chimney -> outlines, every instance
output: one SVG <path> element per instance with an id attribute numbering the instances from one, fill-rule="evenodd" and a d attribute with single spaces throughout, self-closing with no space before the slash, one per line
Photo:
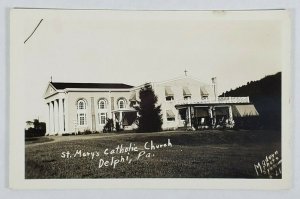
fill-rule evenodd
<path id="1" fill-rule="evenodd" d="M 213 89 L 215 98 L 215 101 L 219 100 L 218 99 L 217 84 L 217 78 L 215 77 L 213 77 L 212 80 Z"/>

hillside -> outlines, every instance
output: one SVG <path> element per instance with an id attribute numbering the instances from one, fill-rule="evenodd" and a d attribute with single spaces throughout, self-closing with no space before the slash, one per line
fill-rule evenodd
<path id="1" fill-rule="evenodd" d="M 259 80 L 255 81 L 248 82 L 247 85 L 244 85 L 233 90 L 227 91 L 220 96 L 230 96 L 234 97 L 245 96 L 250 96 L 250 102 L 254 104 L 256 108 L 260 115 L 260 126 L 265 129 L 281 129 L 281 72 L 275 73 L 277 74 L 267 76 Z"/>

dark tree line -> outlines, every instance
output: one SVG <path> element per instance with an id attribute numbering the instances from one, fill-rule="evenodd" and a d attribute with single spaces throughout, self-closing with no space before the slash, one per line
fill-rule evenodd
<path id="1" fill-rule="evenodd" d="M 267 129 L 274 129 L 281 130 L 281 93 L 282 95 L 281 88 L 281 72 L 279 72 L 274 75 L 270 75 L 263 78 L 259 80 L 255 81 L 248 82 L 247 85 L 244 85 L 233 90 L 227 91 L 220 96 L 229 96 L 236 97 L 245 96 L 249 96 L 250 102 L 254 104 L 256 108 L 259 113 L 259 118 L 260 128 Z"/>

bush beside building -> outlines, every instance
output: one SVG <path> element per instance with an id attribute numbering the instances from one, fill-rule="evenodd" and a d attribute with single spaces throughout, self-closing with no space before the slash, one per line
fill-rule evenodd
<path id="1" fill-rule="evenodd" d="M 42 122 L 38 122 L 40 121 L 38 119 L 34 119 L 33 123 L 32 121 L 27 121 L 26 123 L 25 134 L 25 138 L 29 137 L 33 137 L 44 136 L 46 132 L 46 123 Z"/>

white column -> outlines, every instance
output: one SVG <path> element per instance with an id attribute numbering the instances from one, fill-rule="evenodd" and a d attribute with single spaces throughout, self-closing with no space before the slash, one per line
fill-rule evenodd
<path id="1" fill-rule="evenodd" d="M 113 128 L 116 128 L 115 122 L 116 124 L 115 112 L 112 112 L 113 126 Z"/>
<path id="2" fill-rule="evenodd" d="M 48 117 L 48 118 L 46 126 L 46 135 L 49 135 L 50 131 L 50 103 L 47 103 Z"/>
<path id="3" fill-rule="evenodd" d="M 188 118 L 188 122 L 187 126 L 189 127 L 193 126 L 191 124 L 191 108 L 190 105 L 187 109 Z"/>
<path id="4" fill-rule="evenodd" d="M 94 97 L 91 97 L 91 129 L 93 133 L 96 131 L 96 123 L 95 110 L 94 101 Z"/>
<path id="5" fill-rule="evenodd" d="M 63 110 L 63 104 L 62 99 L 61 97 L 58 101 L 58 108 L 59 124 L 59 134 L 62 134 L 64 131 L 64 125 Z"/>
<path id="6" fill-rule="evenodd" d="M 59 132 L 59 125 L 58 110 L 58 101 L 56 100 L 54 100 L 54 123 L 55 129 L 54 127 L 55 131 L 55 134 Z"/>
<path id="7" fill-rule="evenodd" d="M 209 107 L 208 111 L 209 115 L 209 117 L 211 120 L 211 124 L 209 125 L 213 125 L 213 114 L 212 107 Z"/>
<path id="8" fill-rule="evenodd" d="M 119 120 L 120 128 L 123 129 L 123 121 L 122 123 L 123 117 L 123 111 L 120 111 Z"/>
<path id="9" fill-rule="evenodd" d="M 230 104 L 229 109 L 229 121 L 232 122 L 233 120 L 232 106 Z"/>
<path id="10" fill-rule="evenodd" d="M 69 123 L 67 122 L 69 122 L 68 118 L 69 120 L 68 113 L 68 105 L 67 98 L 65 98 L 64 101 L 63 105 L 64 103 L 64 118 L 65 122 L 64 120 L 65 124 L 65 132 L 69 133 Z"/>
<path id="11" fill-rule="evenodd" d="M 54 110 L 53 101 L 52 101 L 48 104 L 50 104 L 50 110 L 49 108 L 50 113 L 49 124 L 49 133 L 52 134 L 53 134 L 54 130 Z"/>

